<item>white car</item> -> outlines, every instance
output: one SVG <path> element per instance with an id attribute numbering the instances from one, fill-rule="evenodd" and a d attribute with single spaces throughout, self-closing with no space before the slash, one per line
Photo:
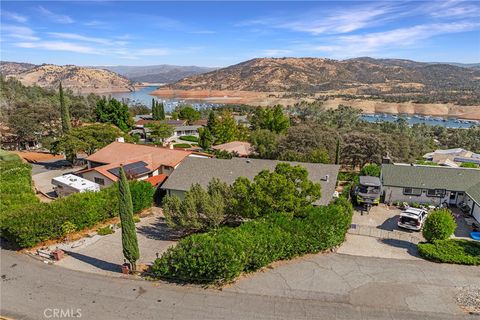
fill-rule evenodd
<path id="1" fill-rule="evenodd" d="M 428 213 L 425 209 L 408 208 L 401 213 L 397 223 L 399 227 L 416 231 L 420 231 L 422 229 L 423 225 Z"/>

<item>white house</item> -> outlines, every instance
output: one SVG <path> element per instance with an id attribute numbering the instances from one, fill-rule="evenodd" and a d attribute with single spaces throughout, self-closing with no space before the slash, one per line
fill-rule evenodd
<path id="1" fill-rule="evenodd" d="M 96 192 L 100 190 L 100 185 L 98 184 L 78 176 L 71 174 L 67 174 L 65 175 L 59 176 L 52 179 L 51 183 L 54 185 L 54 189 L 56 193 L 59 197 L 67 196 L 73 193 L 80 193 L 89 191 L 92 192 Z"/>

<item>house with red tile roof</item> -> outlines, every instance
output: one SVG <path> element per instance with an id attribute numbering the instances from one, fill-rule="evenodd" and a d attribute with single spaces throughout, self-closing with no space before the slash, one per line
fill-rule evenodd
<path id="1" fill-rule="evenodd" d="M 180 150 L 154 146 L 128 143 L 115 141 L 86 158 L 87 164 L 87 168 L 76 173 L 84 178 L 97 183 L 103 187 L 109 186 L 119 179 L 119 168 L 122 166 L 130 179 L 143 180 L 159 175 L 163 175 L 167 176 L 186 158 L 190 156 L 197 157 L 207 157 L 206 155 L 196 154 L 191 151 Z"/>
<path id="2" fill-rule="evenodd" d="M 247 157 L 251 154 L 253 153 L 253 149 L 250 143 L 242 141 L 234 141 L 222 144 L 213 146 L 212 148 L 216 150 L 226 151 L 226 152 L 239 154 L 238 155 L 238 156 L 243 157 Z"/>

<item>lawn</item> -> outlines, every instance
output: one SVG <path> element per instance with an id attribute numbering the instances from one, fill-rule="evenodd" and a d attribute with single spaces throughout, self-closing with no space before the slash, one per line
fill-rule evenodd
<path id="1" fill-rule="evenodd" d="M 460 239 L 449 239 L 445 240 L 438 240 L 431 243 L 421 243 L 417 245 L 420 255 L 425 259 L 437 262 L 470 265 L 480 265 L 480 242 Z"/>

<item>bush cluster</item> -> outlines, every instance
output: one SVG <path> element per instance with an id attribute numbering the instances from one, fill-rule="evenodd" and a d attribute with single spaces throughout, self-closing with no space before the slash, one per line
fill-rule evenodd
<path id="1" fill-rule="evenodd" d="M 199 138 L 195 136 L 183 136 L 179 137 L 180 140 L 194 142 L 198 142 L 199 140 Z"/>
<path id="2" fill-rule="evenodd" d="M 449 238 L 455 231 L 457 225 L 449 209 L 437 209 L 428 215 L 423 226 L 422 233 L 425 239 L 430 242 L 437 240 L 444 240 Z"/>
<path id="3" fill-rule="evenodd" d="M 32 188 L 31 171 L 31 167 L 29 164 L 23 163 L 18 155 L 10 153 L 0 150 L 0 192 L 1 196 L 0 207 L 0 214 L 2 215 L 11 210 L 30 204 L 39 202 Z"/>
<path id="4" fill-rule="evenodd" d="M 449 239 L 447 240 L 438 240 L 431 243 L 421 243 L 417 245 L 419 253 L 423 258 L 436 262 L 472 265 L 480 265 L 480 243 L 473 241 L 461 239 Z"/>
<path id="5" fill-rule="evenodd" d="M 3 237 L 23 248 L 34 246 L 46 240 L 61 238 L 69 233 L 91 227 L 98 223 L 118 215 L 118 189 L 116 183 L 114 186 L 95 192 L 77 193 L 49 203 L 38 203 L 27 205 L 2 215 L 0 223 L 0 229 Z M 132 181 L 131 186 L 132 199 L 135 213 L 151 206 L 153 199 L 154 188 L 148 182 Z"/>
<path id="6" fill-rule="evenodd" d="M 176 246 L 169 249 L 160 258 L 156 260 L 152 268 L 153 275 L 157 278 L 195 283 L 223 283 L 231 281 L 242 273 L 254 271 L 269 264 L 273 261 L 287 259 L 309 253 L 315 253 L 329 249 L 342 243 L 352 218 L 352 206 L 344 199 L 337 199 L 335 203 L 324 207 L 309 208 L 301 217 L 293 217 L 285 214 L 277 213 L 259 219 L 248 221 L 235 228 L 222 228 L 202 234 L 191 235 L 181 240 Z"/>
<path id="7" fill-rule="evenodd" d="M 173 148 L 190 148 L 191 146 L 190 144 L 186 143 L 180 143 L 172 145 L 175 147 Z"/>

